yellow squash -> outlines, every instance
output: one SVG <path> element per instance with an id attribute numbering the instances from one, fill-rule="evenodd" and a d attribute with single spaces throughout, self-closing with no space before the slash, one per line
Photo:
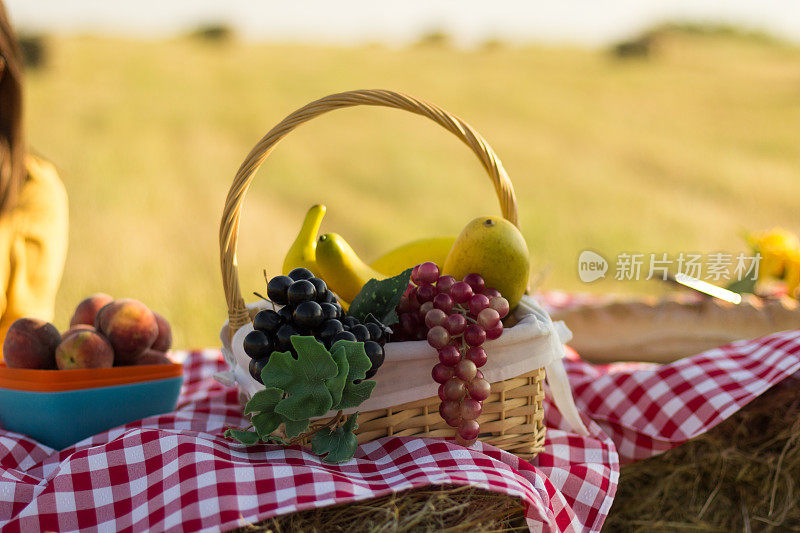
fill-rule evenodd
<path id="1" fill-rule="evenodd" d="M 316 248 L 316 264 L 320 275 L 330 289 L 346 302 L 352 302 L 353 298 L 358 294 L 365 283 L 371 279 L 386 279 L 384 275 L 374 270 L 361 260 L 346 241 L 339 235 L 335 233 L 323 234 L 318 240 Z"/>
<path id="2" fill-rule="evenodd" d="M 433 262 L 442 267 L 456 239 L 452 236 L 419 239 L 400 246 L 388 252 L 370 264 L 371 268 L 389 277 L 399 274 L 407 269 L 427 261 Z"/>
<path id="3" fill-rule="evenodd" d="M 326 205 L 318 204 L 311 207 L 307 213 L 298 235 L 286 254 L 283 266 L 283 274 L 286 275 L 293 269 L 299 267 L 307 268 L 316 274 L 318 274 L 316 262 L 316 248 L 317 234 L 326 211 Z"/>

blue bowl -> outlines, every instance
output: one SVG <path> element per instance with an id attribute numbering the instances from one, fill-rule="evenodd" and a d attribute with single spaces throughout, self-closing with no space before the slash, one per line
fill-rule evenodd
<path id="1" fill-rule="evenodd" d="M 60 450 L 91 436 L 115 427 L 154 415 L 166 413 L 174 410 L 183 380 L 182 376 L 164 379 L 112 386 L 59 392 L 41 392 L 14 390 L 0 388 L 0 425 L 7 430 L 27 435 L 47 446 Z"/>

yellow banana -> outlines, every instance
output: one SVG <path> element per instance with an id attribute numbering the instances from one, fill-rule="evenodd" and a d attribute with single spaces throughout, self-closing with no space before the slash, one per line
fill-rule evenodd
<path id="1" fill-rule="evenodd" d="M 326 211 L 326 205 L 318 204 L 311 207 L 307 213 L 298 235 L 286 254 L 283 266 L 283 274 L 286 275 L 293 269 L 299 267 L 307 268 L 316 274 L 318 274 L 316 262 L 316 246 L 317 234 Z"/>
<path id="2" fill-rule="evenodd" d="M 371 279 L 384 279 L 385 276 L 371 268 L 361 260 L 346 241 L 339 235 L 335 233 L 323 234 L 318 240 L 316 248 L 316 264 L 320 275 L 330 289 L 346 302 L 351 302 L 360 291 L 364 284 Z"/>
<path id="3" fill-rule="evenodd" d="M 419 239 L 400 246 L 390 251 L 371 263 L 370 267 L 388 277 L 395 276 L 407 269 L 427 261 L 431 261 L 442 267 L 456 239 L 453 235 L 445 237 L 436 237 Z"/>

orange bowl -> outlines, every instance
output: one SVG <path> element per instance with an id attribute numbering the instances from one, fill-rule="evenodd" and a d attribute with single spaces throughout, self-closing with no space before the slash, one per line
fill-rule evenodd
<path id="1" fill-rule="evenodd" d="M 4 362 L 0 362 L 0 388 L 12 390 L 47 392 L 69 391 L 136 383 L 183 376 L 183 365 L 178 363 L 90 369 L 62 370 L 39 370 L 8 368 Z"/>

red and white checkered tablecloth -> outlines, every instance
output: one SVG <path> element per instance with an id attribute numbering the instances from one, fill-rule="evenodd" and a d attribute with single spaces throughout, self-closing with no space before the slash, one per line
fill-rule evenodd
<path id="1" fill-rule="evenodd" d="M 189 352 L 185 366 L 186 379 L 177 410 L 169 414 L 150 418 L 97 435 L 58 453 L 23 436 L 0 429 L 0 528 L 4 531 L 158 531 L 163 530 L 210 531 L 223 530 L 303 509 L 357 501 L 420 486 L 439 484 L 470 485 L 521 497 L 531 529 L 547 531 L 599 531 L 611 505 L 617 486 L 620 461 L 633 461 L 658 454 L 712 428 L 773 385 L 800 370 L 800 330 L 716 349 L 669 365 L 619 364 L 594 367 L 574 357 L 565 361 L 574 395 L 593 436 L 581 437 L 570 432 L 551 403 L 546 404 L 547 448 L 530 464 L 487 444 L 469 450 L 444 440 L 389 437 L 361 446 L 352 462 L 331 466 L 300 449 L 265 445 L 248 448 L 230 442 L 220 435 L 226 427 L 244 425 L 235 391 L 211 380 L 212 373 L 224 367 L 217 350 Z"/>

